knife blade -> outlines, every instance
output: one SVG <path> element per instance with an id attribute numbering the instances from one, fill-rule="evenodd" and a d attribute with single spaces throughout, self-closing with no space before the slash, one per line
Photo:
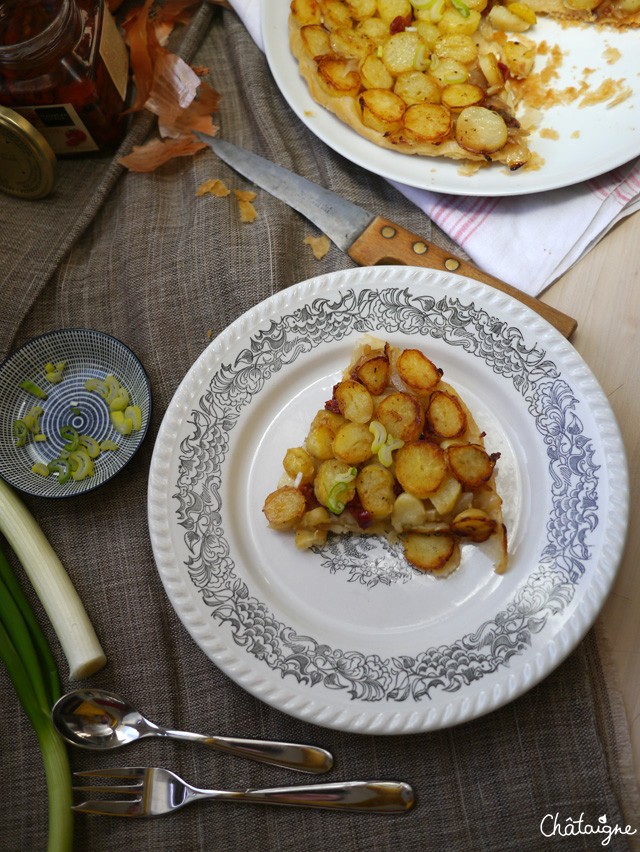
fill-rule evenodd
<path id="1" fill-rule="evenodd" d="M 531 308 L 559 330 L 566 338 L 570 338 L 577 326 L 577 321 L 571 317 L 485 272 L 414 233 L 383 217 L 373 214 L 331 191 L 266 159 L 226 141 L 197 131 L 197 136 L 213 150 L 221 160 L 258 186 L 283 201 L 313 223 L 341 250 L 361 266 L 401 264 L 447 271 L 474 279 L 506 293 Z"/>

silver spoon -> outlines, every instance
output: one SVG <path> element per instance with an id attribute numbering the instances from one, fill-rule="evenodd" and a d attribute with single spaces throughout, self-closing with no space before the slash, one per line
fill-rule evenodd
<path id="1" fill-rule="evenodd" d="M 161 727 L 150 721 L 118 695 L 97 689 L 81 689 L 66 694 L 57 701 L 52 710 L 52 720 L 60 735 L 70 744 L 92 750 L 110 750 L 146 737 L 164 737 L 198 743 L 231 754 L 297 771 L 316 774 L 327 772 L 333 766 L 333 757 L 328 751 L 314 746 L 219 736 L 207 736 Z"/>

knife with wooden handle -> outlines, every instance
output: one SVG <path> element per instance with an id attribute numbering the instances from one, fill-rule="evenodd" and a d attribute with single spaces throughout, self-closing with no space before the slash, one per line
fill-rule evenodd
<path id="1" fill-rule="evenodd" d="M 570 338 L 577 326 L 576 320 L 531 296 L 492 276 L 419 236 L 382 217 L 376 216 L 336 194 L 272 162 L 221 139 L 197 132 L 197 136 L 214 150 L 220 159 L 261 188 L 288 204 L 312 222 L 343 251 L 361 266 L 402 264 L 451 272 L 477 280 L 504 292 L 531 308 L 559 330 L 566 338 Z"/>

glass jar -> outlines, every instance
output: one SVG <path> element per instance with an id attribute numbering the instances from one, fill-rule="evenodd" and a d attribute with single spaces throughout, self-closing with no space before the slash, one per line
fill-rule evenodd
<path id="1" fill-rule="evenodd" d="M 0 0 L 0 105 L 9 107 L 30 122 L 47 140 L 56 155 L 63 155 L 112 150 L 122 138 L 126 123 L 123 117 L 128 81 L 128 56 L 126 47 L 104 0 Z"/>

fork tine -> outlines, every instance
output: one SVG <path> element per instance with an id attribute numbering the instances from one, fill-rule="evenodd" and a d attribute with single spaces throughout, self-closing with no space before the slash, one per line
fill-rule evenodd
<path id="1" fill-rule="evenodd" d="M 140 780 L 144 779 L 147 771 L 146 767 L 118 767 L 116 768 L 108 768 L 87 770 L 75 771 L 73 776 L 86 777 L 105 777 L 128 778 L 134 778 Z"/>
<path id="2" fill-rule="evenodd" d="M 141 794 L 143 788 L 143 783 L 142 782 L 135 784 L 118 786 L 118 785 L 107 786 L 89 785 L 74 786 L 72 791 L 76 792 L 107 793 Z"/>
<path id="3" fill-rule="evenodd" d="M 134 817 L 144 816 L 140 798 L 134 800 L 114 801 L 91 800 L 72 806 L 72 810 L 77 812 L 98 815 L 110 815 Z"/>

